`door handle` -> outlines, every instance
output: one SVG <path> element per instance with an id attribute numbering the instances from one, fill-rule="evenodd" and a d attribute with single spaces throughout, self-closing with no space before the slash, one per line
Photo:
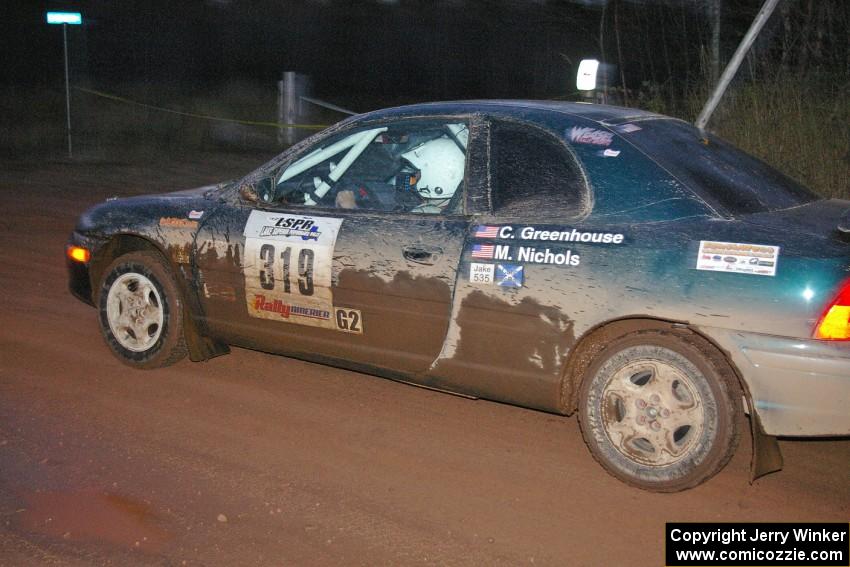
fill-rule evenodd
<path id="1" fill-rule="evenodd" d="M 439 258 L 443 252 L 441 248 L 434 247 L 432 248 L 414 245 L 402 247 L 402 253 L 405 259 L 417 263 L 427 265 L 433 265 Z"/>

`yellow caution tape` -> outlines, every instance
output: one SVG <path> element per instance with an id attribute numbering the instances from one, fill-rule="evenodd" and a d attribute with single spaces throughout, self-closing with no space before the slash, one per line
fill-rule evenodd
<path id="1" fill-rule="evenodd" d="M 115 101 L 163 112 L 201 119 L 249 125 L 279 128 L 322 129 L 327 128 L 329 125 L 307 124 L 292 124 L 271 122 L 233 119 L 182 111 L 160 107 L 136 101 L 115 95 L 81 87 L 75 87 L 73 89 L 89 94 Z"/>

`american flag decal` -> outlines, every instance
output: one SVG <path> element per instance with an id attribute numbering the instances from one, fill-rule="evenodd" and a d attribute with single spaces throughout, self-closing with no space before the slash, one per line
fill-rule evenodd
<path id="1" fill-rule="evenodd" d="M 476 229 L 474 236 L 476 238 L 497 238 L 498 234 L 498 227 L 496 226 L 479 225 Z"/>
<path id="2" fill-rule="evenodd" d="M 483 245 L 479 245 L 477 244 L 472 246 L 472 254 L 471 254 L 473 258 L 488 259 L 493 259 L 495 246 L 491 244 Z"/>

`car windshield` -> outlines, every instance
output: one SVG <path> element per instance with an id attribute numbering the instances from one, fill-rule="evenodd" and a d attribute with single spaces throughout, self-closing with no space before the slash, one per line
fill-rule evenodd
<path id="1" fill-rule="evenodd" d="M 710 134 L 703 135 L 695 127 L 678 120 L 661 119 L 642 121 L 613 127 L 625 138 L 641 150 L 703 198 L 724 208 L 733 215 L 765 212 L 798 206 L 818 199 L 816 195 L 798 183 L 765 163 Z"/>

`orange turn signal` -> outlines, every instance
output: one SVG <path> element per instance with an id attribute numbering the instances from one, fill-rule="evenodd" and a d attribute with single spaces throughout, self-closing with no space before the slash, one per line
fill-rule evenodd
<path id="1" fill-rule="evenodd" d="M 91 255 L 90 251 L 88 249 L 78 246 L 69 246 L 67 249 L 67 254 L 69 258 L 73 260 L 78 262 L 85 263 L 89 262 Z"/>

